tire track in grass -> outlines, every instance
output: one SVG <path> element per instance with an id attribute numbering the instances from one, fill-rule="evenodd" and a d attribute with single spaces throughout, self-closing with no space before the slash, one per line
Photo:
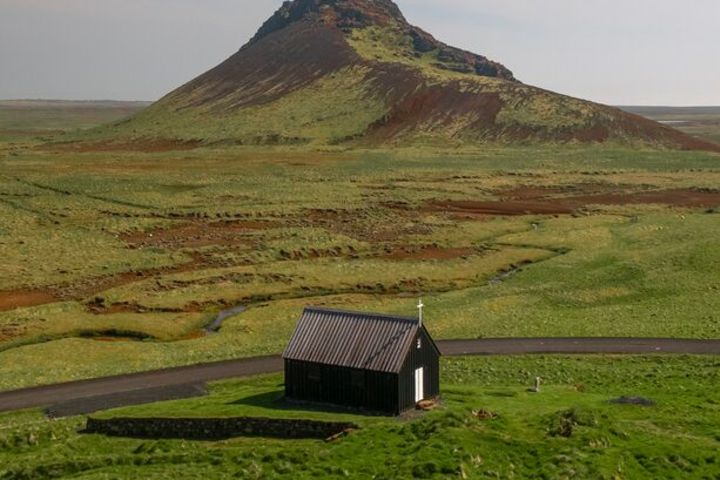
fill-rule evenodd
<path id="1" fill-rule="evenodd" d="M 41 184 L 36 182 L 27 181 L 16 177 L 15 181 L 24 185 L 48 191 L 65 196 L 78 196 L 90 199 L 127 207 L 143 209 L 144 210 L 153 210 L 158 208 L 155 206 L 150 206 L 142 204 L 104 197 L 97 195 L 93 195 L 85 193 L 81 193 Z"/>
<path id="2" fill-rule="evenodd" d="M 5 198 L 0 197 L 0 203 L 6 205 L 15 210 L 17 210 L 32 214 L 50 222 L 55 222 L 56 220 L 51 217 L 47 214 L 45 212 L 21 205 Z"/>

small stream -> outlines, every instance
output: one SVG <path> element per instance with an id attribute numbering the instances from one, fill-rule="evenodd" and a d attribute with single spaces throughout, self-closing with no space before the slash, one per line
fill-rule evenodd
<path id="1" fill-rule="evenodd" d="M 220 329 L 224 321 L 228 318 L 238 314 L 242 313 L 248 309 L 244 306 L 236 306 L 229 309 L 224 310 L 220 311 L 213 321 L 204 328 L 205 332 L 210 333 L 217 333 Z"/>
<path id="2" fill-rule="evenodd" d="M 512 276 L 522 271 L 522 268 L 516 266 L 507 271 L 501 273 L 492 278 L 488 283 L 490 285 L 497 285 L 502 283 L 506 280 Z"/>

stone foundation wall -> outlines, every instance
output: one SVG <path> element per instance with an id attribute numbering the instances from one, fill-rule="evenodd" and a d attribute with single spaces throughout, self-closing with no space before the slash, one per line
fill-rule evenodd
<path id="1" fill-rule="evenodd" d="M 102 419 L 88 418 L 86 428 L 82 433 L 99 434 L 110 436 L 135 438 L 164 439 L 217 440 L 245 436 L 298 439 L 325 439 L 351 429 L 358 429 L 356 425 L 348 423 L 290 419 L 278 419 L 247 417 L 236 417 L 234 418 L 124 418 Z"/>

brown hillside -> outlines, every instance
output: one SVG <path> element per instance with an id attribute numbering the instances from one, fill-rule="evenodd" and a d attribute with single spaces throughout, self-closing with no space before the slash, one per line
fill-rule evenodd
<path id="1" fill-rule="evenodd" d="M 485 57 L 448 46 L 406 21 L 398 7 L 391 0 L 295 0 L 284 4 L 237 53 L 215 68 L 173 92 L 133 120 L 117 127 L 115 133 L 209 142 L 260 143 L 347 143 L 371 145 L 430 143 L 458 145 L 491 142 L 615 142 L 676 148 L 716 150 L 720 148 L 649 120 L 608 107 L 552 93 L 520 83 L 506 67 Z"/>

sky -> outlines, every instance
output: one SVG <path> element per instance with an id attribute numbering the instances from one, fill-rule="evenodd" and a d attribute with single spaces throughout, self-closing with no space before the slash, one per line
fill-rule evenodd
<path id="1" fill-rule="evenodd" d="M 507 65 L 521 81 L 566 94 L 614 105 L 720 105 L 720 0 L 414 0 L 396 0 L 409 21 L 451 45 L 479 53 Z M 239 49 L 280 5 L 281 0 L 0 0 L 0 98 L 154 100 L 216 65 Z"/>

